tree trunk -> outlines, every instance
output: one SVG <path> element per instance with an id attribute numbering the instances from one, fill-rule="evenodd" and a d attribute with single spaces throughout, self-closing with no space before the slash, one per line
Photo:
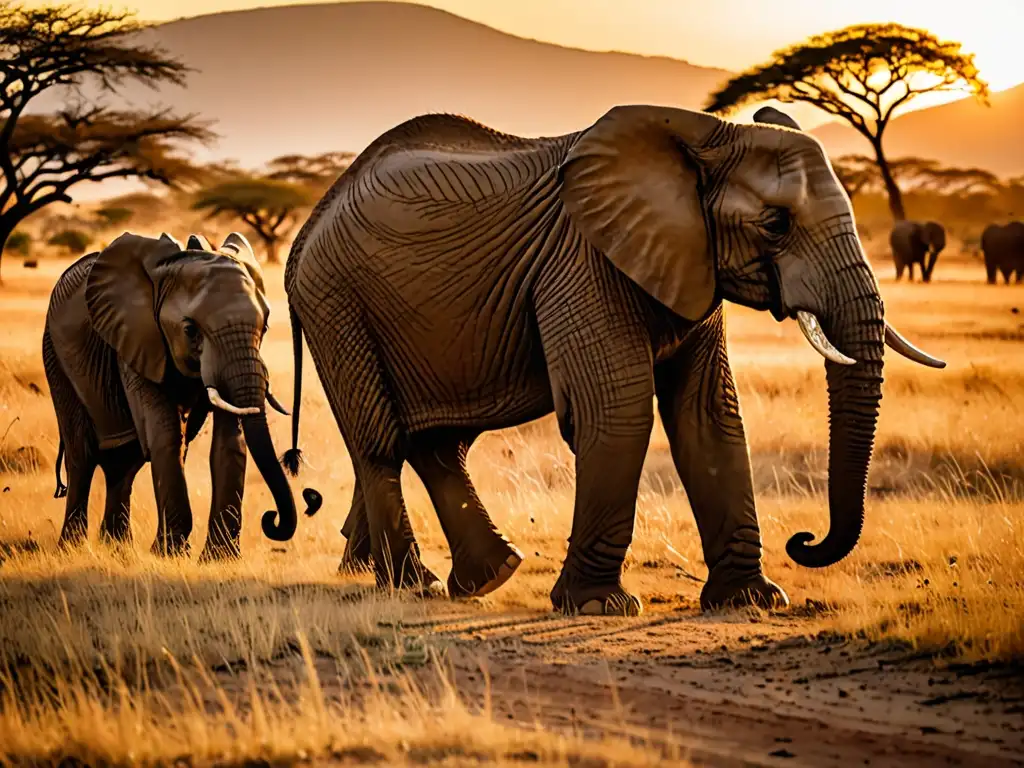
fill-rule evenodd
<path id="1" fill-rule="evenodd" d="M 280 264 L 279 251 L 279 239 L 275 237 L 273 238 L 264 238 L 264 240 L 267 256 L 267 263 L 275 265 Z"/>
<path id="2" fill-rule="evenodd" d="M 875 152 L 876 160 L 887 194 L 890 210 L 895 221 L 905 220 L 906 216 L 902 198 L 902 194 L 892 175 L 881 144 L 881 135 L 871 142 Z"/>
<path id="3" fill-rule="evenodd" d="M 0 285 L 3 285 L 2 272 L 2 261 L 8 239 L 21 220 L 21 216 L 12 216 L 10 210 L 0 217 Z"/>

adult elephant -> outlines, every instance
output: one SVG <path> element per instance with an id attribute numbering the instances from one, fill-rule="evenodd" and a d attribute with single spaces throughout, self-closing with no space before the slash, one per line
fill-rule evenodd
<path id="1" fill-rule="evenodd" d="M 296 530 L 296 511 L 289 484 L 277 460 L 264 409 L 264 400 L 287 414 L 273 398 L 260 350 L 269 315 L 262 273 L 245 238 L 233 232 L 216 253 L 205 239 L 192 235 L 185 248 L 167 234 L 155 239 L 124 233 L 101 252 L 85 256 L 64 272 L 53 289 L 43 336 L 43 360 L 56 414 L 69 484 L 62 489 L 58 459 L 58 496 L 66 495 L 65 519 L 60 539 L 65 545 L 80 542 L 87 533 L 89 491 L 96 466 L 102 467 L 106 482 L 106 500 L 100 535 L 120 542 L 130 538 L 130 497 L 134 477 L 145 462 L 151 460 L 159 527 L 153 550 L 163 554 L 185 551 L 193 523 L 183 467 L 188 442 L 197 435 L 212 408 L 214 423 L 210 464 L 213 486 L 209 531 L 203 558 L 238 555 L 247 447 L 274 497 L 277 511 L 263 515 L 263 533 L 277 541 L 289 540 Z M 307 501 L 316 502 L 317 493 L 307 489 Z"/>
<path id="2" fill-rule="evenodd" d="M 812 346 L 825 356 L 830 402 L 830 533 L 814 546 L 812 533 L 797 533 L 786 546 L 790 557 L 808 568 L 832 565 L 854 549 L 863 523 L 865 489 L 880 399 L 884 341 L 914 360 L 942 367 L 886 327 L 878 287 L 856 233 L 850 206 L 820 144 L 776 109 L 758 111 L 759 125 L 737 125 L 700 112 L 649 106 L 615 107 L 585 131 L 555 138 L 526 139 L 500 134 L 464 118 L 440 115 L 417 117 L 385 133 L 364 151 L 318 205 L 293 244 L 285 274 L 299 376 L 303 332 L 355 466 L 358 488 L 348 530 L 358 530 L 365 513 L 370 552 L 379 582 L 436 581 L 421 563 L 402 499 L 399 473 L 406 460 L 419 472 L 437 508 L 454 557 L 448 587 L 475 594 L 499 583 L 518 562 L 483 513 L 461 458 L 478 432 L 525 423 L 555 410 L 562 435 L 576 455 L 576 499 L 569 549 L 550 598 L 559 610 L 635 615 L 641 603 L 621 586 L 622 565 L 632 536 L 638 487 L 657 402 L 678 471 L 696 518 L 709 575 L 700 600 L 704 607 L 743 603 L 786 604 L 786 593 L 764 575 L 749 455 L 726 345 L 723 299 L 771 312 L 776 319 L 796 318 Z M 292 438 L 297 441 L 299 392 L 297 379 Z M 298 465 L 294 445 L 286 463 Z"/>
<path id="3" fill-rule="evenodd" d="M 1015 276 L 1015 282 L 1020 283 L 1024 278 L 1024 222 L 1013 221 L 1005 225 L 993 224 L 987 227 L 982 234 L 981 243 L 985 265 L 987 283 L 996 284 L 997 274 L 1002 274 L 1005 283 L 1009 284 L 1011 276 Z"/>
<path id="4" fill-rule="evenodd" d="M 933 221 L 924 222 L 905 220 L 895 223 L 890 235 L 890 242 L 897 280 L 901 278 L 905 268 L 909 269 L 909 280 L 913 283 L 915 263 L 920 269 L 922 282 L 930 283 L 932 273 L 939 254 L 946 246 L 946 233 L 941 224 Z"/>

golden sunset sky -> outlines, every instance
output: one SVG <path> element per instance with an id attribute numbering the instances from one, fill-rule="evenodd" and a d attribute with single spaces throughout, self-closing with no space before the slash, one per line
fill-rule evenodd
<path id="1" fill-rule="evenodd" d="M 943 37 L 955 39 L 977 55 L 977 63 L 995 91 L 1024 82 L 1024 52 L 1020 36 L 1024 26 L 1024 0 L 775 0 L 525 0 L 426 0 L 420 4 L 433 6 L 519 36 L 590 50 L 613 50 L 681 58 L 696 64 L 739 70 L 762 61 L 774 50 L 813 34 L 860 22 L 893 21 L 926 28 Z M 121 3 L 110 0 L 87 0 L 87 5 L 136 9 L 142 19 L 155 21 L 270 5 L 298 4 L 284 0 L 137 0 Z"/>

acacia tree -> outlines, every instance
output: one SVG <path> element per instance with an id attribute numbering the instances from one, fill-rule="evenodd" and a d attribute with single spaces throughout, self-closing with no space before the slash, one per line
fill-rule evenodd
<path id="1" fill-rule="evenodd" d="M 850 123 L 871 145 L 893 217 L 898 220 L 906 218 L 901 194 L 883 150 L 883 135 L 895 112 L 922 94 L 943 91 L 965 91 L 985 100 L 988 92 L 987 84 L 981 79 L 972 54 L 962 52 L 960 43 L 940 40 L 927 31 L 892 23 L 855 25 L 813 37 L 804 42 L 775 52 L 769 61 L 736 76 L 711 95 L 705 107 L 709 111 L 726 113 L 760 100 L 809 103 Z"/>
<path id="2" fill-rule="evenodd" d="M 934 160 L 915 157 L 904 157 L 888 161 L 889 169 L 892 178 L 902 190 L 910 189 L 947 195 L 979 193 L 989 194 L 999 191 L 1003 186 L 994 174 L 983 169 L 944 166 Z M 863 155 L 844 155 L 831 161 L 832 166 L 850 198 L 862 192 L 884 191 L 884 184 L 877 164 L 873 159 Z"/>
<path id="3" fill-rule="evenodd" d="M 269 263 L 279 263 L 278 249 L 281 241 L 295 224 L 298 211 L 312 204 L 314 195 L 307 188 L 288 181 L 258 176 L 239 176 L 217 182 L 198 192 L 192 205 L 193 209 L 207 211 L 210 217 L 225 216 L 239 219 L 249 226 L 263 242 Z"/>
<path id="4" fill-rule="evenodd" d="M 183 85 L 188 68 L 160 50 L 140 44 L 134 35 L 143 28 L 131 14 L 61 5 L 38 7 L 0 2 L 0 228 L 0 248 L 21 221 L 39 209 L 56 202 L 71 202 L 70 189 L 85 181 L 97 182 L 113 178 L 146 178 L 168 185 L 191 165 L 175 153 L 179 141 L 206 141 L 213 135 L 192 116 L 177 116 L 165 110 L 145 111 L 114 110 L 104 107 L 98 99 L 117 91 L 125 82 L 136 81 L 152 87 L 165 83 Z M 44 92 L 62 88 L 66 107 L 52 114 L 27 114 L 28 105 Z M 89 83 L 97 98 L 85 98 L 83 86 Z"/>
<path id="5" fill-rule="evenodd" d="M 268 178 L 291 182 L 305 186 L 318 193 L 324 192 L 349 167 L 356 156 L 354 152 L 334 151 L 311 156 L 297 154 L 280 156 L 268 164 Z"/>

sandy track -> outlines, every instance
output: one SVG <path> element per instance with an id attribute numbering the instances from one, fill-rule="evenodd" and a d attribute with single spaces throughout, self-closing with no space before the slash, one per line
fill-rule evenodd
<path id="1" fill-rule="evenodd" d="M 433 635 L 447 647 L 446 657 L 461 695 L 481 703 L 488 694 L 498 718 L 589 730 L 674 737 L 693 746 L 692 760 L 711 765 L 984 765 L 988 768 L 1024 764 L 1024 670 L 1019 666 L 947 664 L 897 648 L 804 634 L 810 623 L 794 617 L 702 616 L 695 613 L 647 613 L 639 619 L 570 618 L 534 613 L 487 615 L 457 611 L 404 628 Z"/>

